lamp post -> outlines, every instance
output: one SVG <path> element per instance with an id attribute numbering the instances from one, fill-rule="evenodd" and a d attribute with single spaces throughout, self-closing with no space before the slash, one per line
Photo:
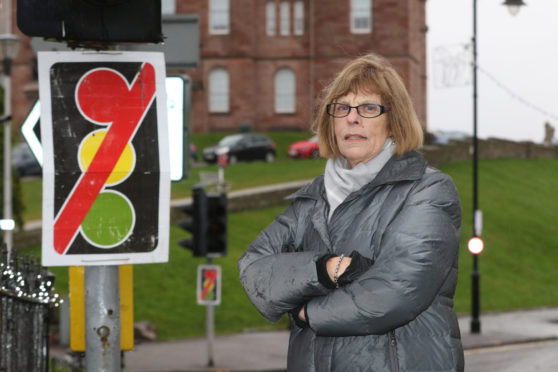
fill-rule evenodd
<path id="1" fill-rule="evenodd" d="M 473 58 L 473 62 L 472 66 L 473 70 L 473 237 L 475 238 L 480 236 L 482 228 L 482 213 L 478 208 L 478 148 L 477 125 L 478 120 L 477 101 L 477 0 L 473 0 L 473 35 L 472 40 Z M 480 274 L 478 270 L 478 254 L 473 254 L 472 289 L 472 310 L 471 333 L 480 333 L 480 292 L 479 288 Z M 509 13 L 516 16 L 521 6 L 526 5 L 523 0 L 506 0 L 501 4 L 508 7 Z"/>
<path id="2" fill-rule="evenodd" d="M 12 185 L 11 162 L 11 122 L 10 118 L 11 114 L 11 68 L 12 62 L 18 52 L 20 41 L 17 36 L 9 33 L 2 33 L 0 36 L 0 59 L 2 60 L 3 74 L 4 100 L 4 140 L 3 189 L 3 222 L 8 222 L 12 221 Z M 6 244 L 8 253 L 8 260 L 11 254 L 13 240 L 12 229 L 8 228 L 3 231 L 4 244 Z M 3 14 L 0 19 L 7 18 Z M 0 11 L 4 12 L 5 10 L 3 6 Z"/>

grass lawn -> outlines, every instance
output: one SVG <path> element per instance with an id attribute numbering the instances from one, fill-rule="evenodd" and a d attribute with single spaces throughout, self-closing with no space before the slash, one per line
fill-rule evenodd
<path id="1" fill-rule="evenodd" d="M 205 335 L 205 307 L 196 304 L 196 278 L 198 265 L 208 263 L 204 258 L 193 258 L 191 252 L 180 247 L 175 243 L 186 235 L 177 226 L 171 226 L 170 233 L 169 262 L 162 264 L 142 264 L 134 265 L 134 321 L 147 320 L 158 327 L 158 338 L 163 340 Z M 288 325 L 286 318 L 276 324 L 267 323 L 249 302 L 239 282 L 236 262 L 258 232 L 265 228 L 286 206 L 278 206 L 259 210 L 229 214 L 228 253 L 226 257 L 214 259 L 213 263 L 222 266 L 222 304 L 215 308 L 215 325 L 217 333 L 231 333 L 249 329 L 286 329 Z M 49 267 L 56 276 L 55 289 L 63 295 L 68 294 L 68 267 Z M 22 251 L 23 254 L 40 255 L 40 247 L 32 247 Z"/>
<path id="2" fill-rule="evenodd" d="M 225 178 L 229 185 L 231 190 L 235 190 L 264 185 L 299 180 L 310 179 L 323 172 L 325 165 L 325 159 L 294 160 L 287 158 L 287 149 L 292 142 L 311 137 L 311 133 L 301 132 L 271 132 L 267 134 L 276 142 L 277 159 L 272 165 L 262 162 L 240 163 L 227 167 L 225 171 Z M 42 195 L 42 179 L 31 179 L 23 181 L 23 201 L 25 206 L 24 219 L 26 221 L 41 219 Z M 171 199 L 178 199 L 190 196 L 193 185 L 200 181 L 200 172 L 217 172 L 218 165 L 192 166 L 188 178 L 179 182 L 172 182 Z M 197 145 L 198 153 L 200 157 L 204 148 L 216 143 L 223 137 L 230 133 L 206 133 L 193 135 L 192 141 Z"/>
<path id="3" fill-rule="evenodd" d="M 558 291 L 555 286 L 558 281 L 558 271 L 555 266 L 558 261 L 558 234 L 555 229 L 558 218 L 558 159 L 499 159 L 479 162 L 479 207 L 483 212 L 483 227 L 482 236 L 485 242 L 485 249 L 478 259 L 481 276 L 480 282 L 481 294 L 481 309 L 489 311 L 518 309 L 548 306 L 558 306 Z M 459 271 L 459 280 L 455 303 L 458 312 L 470 312 L 472 258 L 466 247 L 466 242 L 472 235 L 472 172 L 470 162 L 447 165 L 441 168 L 453 177 L 459 191 L 462 202 L 463 216 L 462 238 Z"/>
<path id="4" fill-rule="evenodd" d="M 481 273 L 481 312 L 548 306 L 558 306 L 558 270 L 554 267 L 558 261 L 558 236 L 555 225 L 558 220 L 558 159 L 500 159 L 479 162 L 479 207 L 483 211 L 485 250 L 479 258 L 479 266 Z M 134 265 L 134 309 L 136 321 L 147 320 L 157 325 L 159 338 L 164 340 L 204 335 L 205 330 L 205 307 L 196 305 L 195 297 L 196 268 L 207 261 L 194 257 L 175 243 L 186 234 L 178 228 L 171 226 L 170 262 L 163 264 Z M 264 227 L 268 225 L 285 206 L 279 206 L 258 210 L 229 214 L 228 256 L 213 261 L 222 266 L 223 280 L 222 304 L 215 309 L 216 333 L 230 333 L 248 329 L 286 329 L 286 318 L 274 325 L 266 322 L 249 302 L 239 283 L 236 262 L 246 247 Z M 323 172 L 325 160 L 312 160 L 294 161 L 279 157 L 275 164 L 251 163 L 228 167 L 225 174 L 233 189 L 299 179 L 308 179 Z M 455 300 L 456 311 L 469 314 L 471 306 L 470 298 L 472 258 L 465 245 L 472 234 L 472 177 L 471 162 L 462 162 L 439 167 L 454 179 L 462 200 L 463 218 L 459 279 Z M 189 180 L 173 185 L 173 195 L 183 196 L 188 194 L 195 174 L 201 170 L 210 170 L 211 167 L 195 168 Z M 67 293 L 67 267 L 52 268 L 56 276 L 56 289 L 62 293 Z M 40 191 L 34 197 L 25 193 L 26 203 L 40 203 Z M 40 181 L 25 182 L 25 191 L 40 187 Z M 38 246 L 25 250 L 38 254 Z M 34 213 L 30 207 L 27 212 L 40 216 L 40 208 Z"/>

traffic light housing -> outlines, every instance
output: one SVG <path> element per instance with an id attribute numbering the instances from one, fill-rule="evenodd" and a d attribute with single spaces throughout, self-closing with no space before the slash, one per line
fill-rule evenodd
<path id="1" fill-rule="evenodd" d="M 19 29 L 28 36 L 40 37 L 79 42 L 89 41 L 102 42 L 147 42 L 158 43 L 163 41 L 161 21 L 161 0 L 17 0 L 17 21 Z"/>
<path id="2" fill-rule="evenodd" d="M 192 238 L 180 240 L 178 244 L 184 248 L 190 249 L 195 257 L 204 257 L 207 253 L 207 239 L 208 223 L 207 216 L 208 199 L 202 187 L 194 187 L 193 192 L 192 203 L 188 205 L 178 208 L 183 212 L 191 216 L 191 219 L 178 222 L 178 226 L 192 234 Z"/>
<path id="3" fill-rule="evenodd" d="M 222 194 L 214 193 L 206 194 L 201 186 L 193 187 L 193 194 L 192 203 L 178 208 L 192 218 L 178 222 L 178 226 L 192 234 L 192 238 L 180 240 L 178 244 L 183 247 L 192 250 L 194 257 L 221 257 L 226 255 L 227 251 L 227 199 L 226 194 Z"/>
<path id="4" fill-rule="evenodd" d="M 208 196 L 208 229 L 207 240 L 208 244 L 207 255 L 210 257 L 218 257 L 225 256 L 227 252 L 227 199 L 226 194 L 213 194 Z"/>

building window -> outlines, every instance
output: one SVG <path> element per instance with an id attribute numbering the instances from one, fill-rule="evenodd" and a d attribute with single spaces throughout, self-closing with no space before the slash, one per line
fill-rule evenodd
<path id="1" fill-rule="evenodd" d="M 230 29 L 230 13 L 229 0 L 209 0 L 209 34 L 228 34 Z"/>
<path id="2" fill-rule="evenodd" d="M 282 1 L 280 5 L 280 35 L 285 36 L 289 35 L 290 33 L 290 5 L 288 1 Z"/>
<path id="3" fill-rule="evenodd" d="M 370 33 L 372 29 L 372 0 L 351 0 L 351 33 Z"/>
<path id="4" fill-rule="evenodd" d="M 276 6 L 274 1 L 268 1 L 266 5 L 266 27 L 267 35 L 270 36 L 274 36 L 276 33 Z"/>
<path id="5" fill-rule="evenodd" d="M 223 68 L 215 68 L 210 72 L 209 79 L 209 111 L 212 113 L 224 113 L 229 112 L 229 73 Z"/>
<path id="6" fill-rule="evenodd" d="M 5 34 L 12 34 L 12 1 L 8 0 L 0 0 L 0 35 Z M 0 46 L 2 48 L 4 46 Z"/>
<path id="7" fill-rule="evenodd" d="M 163 15 L 174 14 L 176 14 L 176 4 L 175 0 L 161 0 L 161 10 Z"/>
<path id="8" fill-rule="evenodd" d="M 283 68 L 278 70 L 275 76 L 275 111 L 278 113 L 295 113 L 295 97 L 296 91 L 295 76 L 292 70 L 288 68 Z"/>
<path id="9" fill-rule="evenodd" d="M 294 34 L 299 36 L 304 34 L 304 5 L 303 1 L 296 1 L 294 4 Z"/>

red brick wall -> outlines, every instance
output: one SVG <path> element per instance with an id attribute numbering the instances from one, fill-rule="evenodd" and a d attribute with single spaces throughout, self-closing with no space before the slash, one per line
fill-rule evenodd
<path id="1" fill-rule="evenodd" d="M 11 110 L 13 127 L 18 128 L 25 119 L 33 103 L 38 96 L 38 85 L 33 80 L 32 71 L 32 60 L 35 54 L 31 48 L 30 43 L 30 38 L 22 34 L 17 27 L 16 21 L 17 17 L 16 0 L 12 0 L 11 8 L 12 12 L 12 33 L 17 35 L 21 41 L 18 54 L 12 63 L 11 74 Z M 14 129 L 14 137 L 20 136 L 19 131 Z"/>
<path id="2" fill-rule="evenodd" d="M 286 59 L 271 59 L 269 60 L 259 60 L 257 64 L 257 85 L 256 83 L 257 95 L 256 114 L 254 123 L 259 130 L 266 130 L 276 128 L 298 128 L 304 130 L 308 129 L 310 125 L 309 89 L 308 72 L 308 60 Z M 296 81 L 296 88 L 295 113 L 283 114 L 275 112 L 275 96 L 274 92 L 275 86 L 275 73 L 282 68 L 290 68 L 294 73 Z M 266 82 L 264 85 L 260 82 Z"/>
<path id="3" fill-rule="evenodd" d="M 317 95 L 347 61 L 356 56 L 371 52 L 382 54 L 391 60 L 402 76 L 412 97 L 421 122 L 426 126 L 425 0 L 373 0 L 373 25 L 371 34 L 350 34 L 350 0 L 304 0 L 304 34 L 300 36 L 280 36 L 278 29 L 275 36 L 266 36 L 266 0 L 231 0 L 230 34 L 226 35 L 208 35 L 208 0 L 176 0 L 177 13 L 198 14 L 200 21 L 200 61 L 197 69 L 167 72 L 189 74 L 193 83 L 193 104 L 191 118 L 193 131 L 238 130 L 241 123 L 249 123 L 254 131 L 288 127 L 307 130 L 310 124 Z M 37 94 L 37 87 L 32 78 L 32 58 L 34 54 L 29 45 L 29 39 L 20 34 L 24 40 L 22 49 L 14 64 L 12 79 L 13 116 L 15 125 L 21 124 Z M 229 71 L 230 112 L 225 114 L 213 114 L 208 112 L 208 73 L 215 67 L 224 67 Z M 282 67 L 289 67 L 296 75 L 296 111 L 292 114 L 276 114 L 274 107 L 274 74 Z M 279 0 L 273 0 L 277 3 L 276 23 L 279 28 Z M 14 24 L 15 29 L 15 0 L 13 0 Z M 292 13 L 294 0 L 290 0 Z"/>
<path id="4" fill-rule="evenodd" d="M 238 130 L 241 124 L 248 123 L 253 130 L 266 130 L 276 128 L 296 128 L 306 130 L 310 124 L 310 109 L 308 45 L 308 24 L 306 20 L 304 36 L 280 36 L 278 31 L 275 36 L 268 36 L 266 32 L 266 1 L 256 0 L 235 0 L 230 2 L 231 8 L 230 34 L 224 35 L 210 35 L 208 31 L 208 2 L 178 1 L 177 12 L 196 13 L 200 16 L 200 64 L 196 70 L 187 72 L 193 78 L 195 90 L 193 97 L 192 127 L 194 131 Z M 216 67 L 225 67 L 229 73 L 230 112 L 222 114 L 208 113 L 208 84 L 210 71 Z M 294 72 L 296 79 L 296 109 L 294 114 L 275 114 L 274 76 L 278 69 L 288 67 Z M 279 25 L 279 1 L 276 1 L 277 7 L 277 25 Z M 305 2 L 306 19 L 308 19 L 308 2 Z"/>

